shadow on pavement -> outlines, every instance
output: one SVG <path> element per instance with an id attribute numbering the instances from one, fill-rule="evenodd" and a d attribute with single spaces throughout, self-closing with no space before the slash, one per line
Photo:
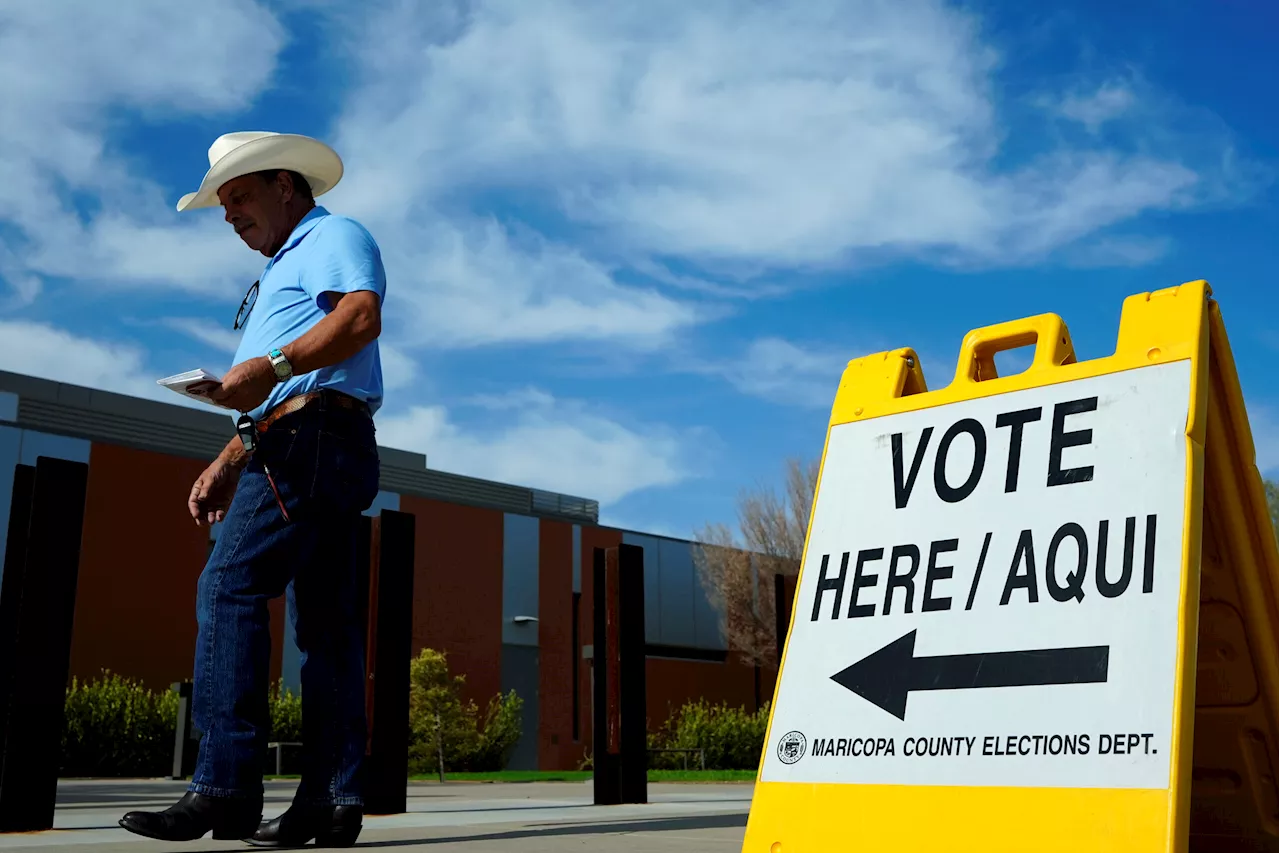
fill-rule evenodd
<path id="1" fill-rule="evenodd" d="M 476 834 L 412 838 L 381 841 L 358 841 L 356 848 L 394 848 L 466 842 L 496 842 L 532 838 L 619 833 L 641 833 L 746 827 L 747 814 L 725 814 L 669 818 L 657 818 L 607 823 L 587 823 L 532 825 L 507 831 Z M 207 853 L 244 853 L 245 848 L 241 846 Z"/>

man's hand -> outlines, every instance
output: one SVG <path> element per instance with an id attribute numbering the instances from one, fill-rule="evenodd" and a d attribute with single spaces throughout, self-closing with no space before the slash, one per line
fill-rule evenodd
<path id="1" fill-rule="evenodd" d="M 208 391 L 208 397 L 215 402 L 234 409 L 243 413 L 252 410 L 266 400 L 278 380 L 269 359 L 265 355 L 247 360 L 233 367 L 226 375 L 220 384 Z"/>
<path id="2" fill-rule="evenodd" d="M 192 487 L 188 503 L 188 508 L 198 527 L 203 527 L 222 521 L 234 495 L 240 475 L 241 468 L 220 456 L 197 478 Z"/>

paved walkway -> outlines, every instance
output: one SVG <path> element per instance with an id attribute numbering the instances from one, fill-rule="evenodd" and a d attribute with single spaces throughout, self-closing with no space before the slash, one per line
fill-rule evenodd
<path id="1" fill-rule="evenodd" d="M 478 784 L 474 783 L 410 783 L 407 814 L 367 818 L 357 848 L 454 853 L 542 853 L 573 850 L 607 853 L 727 853 L 740 851 L 753 786 L 650 784 L 648 804 L 605 807 L 591 806 L 591 783 Z M 257 849 L 241 843 L 206 840 L 183 844 L 169 844 L 139 838 L 118 827 L 117 820 L 126 811 L 137 808 L 166 808 L 180 796 L 186 786 L 179 781 L 61 781 L 54 830 L 35 834 L 0 834 L 0 851 L 81 850 L 85 853 L 115 853 L 119 851 L 224 851 L 240 853 Z M 272 782 L 267 785 L 266 817 L 274 817 L 287 807 L 296 783 Z"/>

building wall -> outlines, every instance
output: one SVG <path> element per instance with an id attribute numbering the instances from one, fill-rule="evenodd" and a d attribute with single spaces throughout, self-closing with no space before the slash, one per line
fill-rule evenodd
<path id="1" fill-rule="evenodd" d="M 759 667 L 759 702 L 756 702 L 756 671 L 731 655 L 726 661 L 691 661 L 651 656 L 645 666 L 645 709 L 649 716 L 649 731 L 657 731 L 670 716 L 687 702 L 694 702 L 702 699 L 713 704 L 725 703 L 753 712 L 771 700 L 773 693 L 773 679 L 777 677 L 772 668 Z"/>
<path id="2" fill-rule="evenodd" d="M 141 680 L 154 690 L 192 678 L 196 634 L 195 589 L 210 550 L 210 531 L 195 525 L 186 509 L 186 495 L 205 466 L 201 461 L 95 443 L 89 455 L 89 473 L 71 656 L 71 674 L 80 679 L 96 678 L 104 668 Z M 280 675 L 284 627 L 283 598 L 269 602 L 272 640 L 271 677 L 274 682 Z"/>
<path id="3" fill-rule="evenodd" d="M 738 701 L 751 694 L 751 671 L 718 663 L 666 659 L 673 649 L 704 653 L 721 649 L 716 620 L 694 574 L 687 543 L 597 527 L 595 502 L 429 470 L 423 456 L 385 449 L 382 490 L 370 514 L 396 507 L 416 517 L 413 653 L 428 645 L 448 653 L 452 671 L 466 676 L 464 696 L 482 706 L 503 689 L 516 689 L 525 700 L 526 735 L 517 747 L 511 766 L 576 767 L 591 747 L 591 669 L 582 652 L 592 643 L 591 573 L 594 548 L 614 547 L 626 539 L 646 548 L 646 640 L 661 654 L 650 661 L 651 707 L 666 708 L 699 692 Z M 232 433 L 224 416 L 0 372 L 0 559 L 4 552 L 13 467 L 42 455 L 88 462 L 90 474 L 71 658 L 72 675 L 90 679 L 105 669 L 142 680 L 155 690 L 191 677 L 196 627 L 194 608 L 197 579 L 222 528 L 198 529 L 186 514 L 185 501 L 191 482 Z M 299 658 L 282 597 L 269 603 L 272 639 L 271 678 L 299 688 Z M 480 502 L 491 510 L 454 502 Z"/>
<path id="4" fill-rule="evenodd" d="M 501 690 L 503 582 L 503 547 L 504 515 L 499 511 L 477 508 L 406 495 L 401 498 L 401 511 L 415 515 L 415 558 L 412 654 L 416 656 L 425 646 L 445 652 L 452 672 L 467 676 L 462 695 L 482 708 Z"/>
<path id="5" fill-rule="evenodd" d="M 538 642 L 540 653 L 539 692 L 540 726 L 538 732 L 538 766 L 543 769 L 565 770 L 574 769 L 581 758 L 581 745 L 573 736 L 573 698 L 576 687 L 572 668 L 575 654 L 573 624 L 574 570 L 573 547 L 577 525 L 543 519 L 539 526 L 538 579 L 539 603 Z"/>
<path id="6" fill-rule="evenodd" d="M 496 693 L 514 688 L 524 698 L 526 733 L 512 758 L 511 767 L 573 769 L 591 752 L 591 661 L 583 659 L 584 647 L 592 645 L 592 574 L 594 550 L 630 542 L 645 550 L 646 638 L 653 648 L 647 666 L 649 727 L 658 730 L 671 710 L 697 697 L 755 708 L 756 673 L 734 661 L 673 659 L 664 655 L 672 649 L 705 656 L 725 655 L 716 617 L 698 581 L 687 542 L 384 492 L 370 514 L 396 507 L 415 516 L 416 534 L 412 654 L 428 646 L 447 652 L 451 670 L 466 677 L 464 696 L 483 708 Z M 201 460 L 41 434 L 0 424 L 0 515 L 7 517 L 13 465 L 43 454 L 89 461 L 90 473 L 71 661 L 72 675 L 90 679 L 105 669 L 142 680 L 154 690 L 191 677 L 196 627 L 194 607 L 197 580 L 218 530 L 197 529 L 187 514 L 184 497 L 205 463 Z M 273 642 L 271 676 L 297 689 L 297 656 L 281 597 L 270 604 Z M 759 691 L 765 701 L 772 695 L 773 671 L 761 671 Z"/>

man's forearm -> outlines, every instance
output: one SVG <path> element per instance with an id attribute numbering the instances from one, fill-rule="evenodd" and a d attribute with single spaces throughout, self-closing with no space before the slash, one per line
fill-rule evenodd
<path id="1" fill-rule="evenodd" d="M 354 355 L 380 335 L 380 318 L 376 293 L 361 291 L 342 296 L 333 311 L 295 341 L 281 348 L 292 367 L 294 375 L 302 375 L 340 362 Z"/>
<path id="2" fill-rule="evenodd" d="M 227 445 L 221 452 L 218 457 L 219 461 L 236 469 L 240 469 L 244 468 L 250 458 L 244 449 L 243 443 L 238 435 L 231 439 Z"/>

